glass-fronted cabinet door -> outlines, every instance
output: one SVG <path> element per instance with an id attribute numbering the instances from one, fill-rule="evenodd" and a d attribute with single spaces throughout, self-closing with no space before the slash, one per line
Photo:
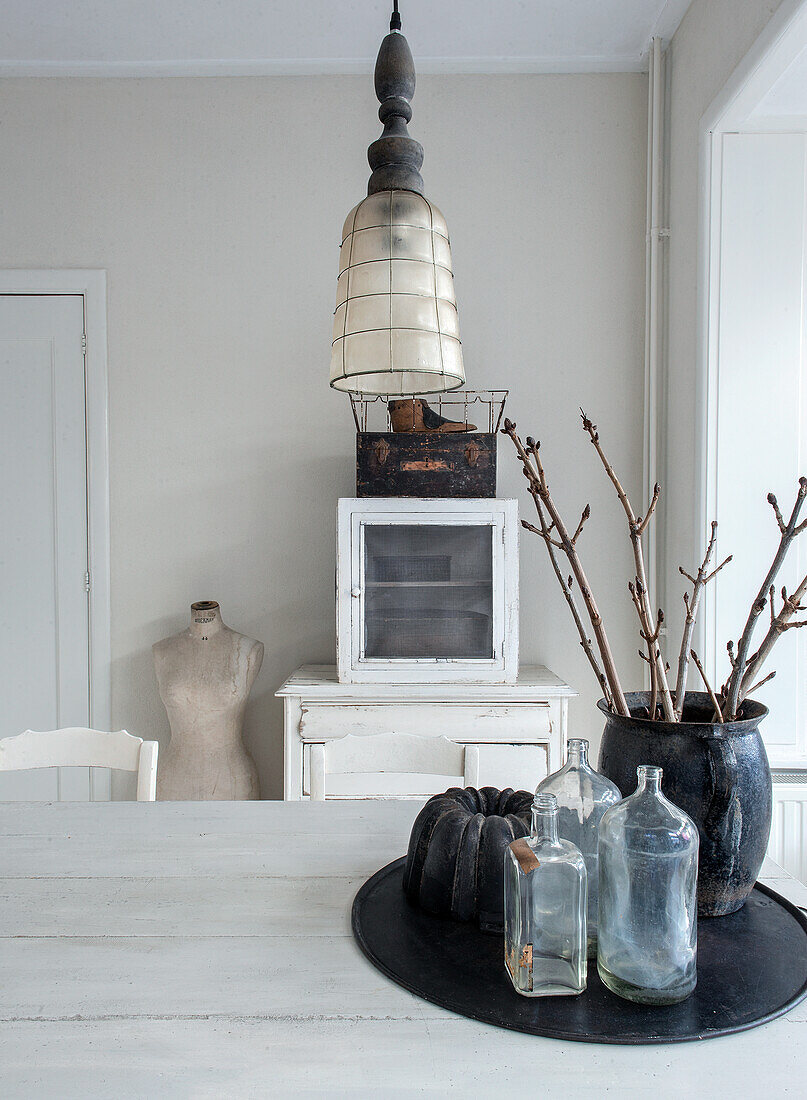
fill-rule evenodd
<path id="1" fill-rule="evenodd" d="M 338 599 L 337 627 L 340 681 L 351 682 L 381 682 L 511 682 L 516 680 L 518 656 L 517 502 L 504 500 L 419 500 L 403 498 L 341 499 L 339 504 Z"/>

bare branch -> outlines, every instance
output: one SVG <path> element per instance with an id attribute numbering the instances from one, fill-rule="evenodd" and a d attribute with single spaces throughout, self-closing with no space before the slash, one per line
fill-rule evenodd
<path id="1" fill-rule="evenodd" d="M 766 676 L 750 688 L 748 694 L 749 696 L 763 685 L 774 678 L 776 675 L 776 671 L 772 671 Z"/>
<path id="2" fill-rule="evenodd" d="M 656 660 L 649 660 L 650 672 L 650 703 L 648 708 L 650 720 L 656 721 L 656 717 L 658 702 L 658 670 Z"/>
<path id="3" fill-rule="evenodd" d="M 733 560 L 733 555 L 730 555 L 704 579 L 704 583 L 707 583 L 717 576 L 721 570 Z"/>
<path id="4" fill-rule="evenodd" d="M 558 540 L 554 539 L 547 533 L 540 532 L 541 535 L 545 540 L 548 544 L 558 549 L 563 550 L 563 544 Z"/>
<path id="5" fill-rule="evenodd" d="M 655 630 L 651 630 L 645 619 L 641 582 L 637 579 L 633 582 L 629 582 L 628 589 L 640 620 L 640 635 L 647 645 L 647 654 L 639 654 L 649 664 L 650 684 L 650 701 L 648 712 L 651 719 L 655 720 L 658 696 L 658 679 L 657 674 L 658 660 L 660 655 L 657 643 L 664 620 L 663 611 L 658 610 Z"/>
<path id="6" fill-rule="evenodd" d="M 639 520 L 639 534 L 643 534 L 646 529 L 655 510 L 661 490 L 660 484 L 655 483 L 652 498 L 647 511 L 643 519 Z"/>
<path id="7" fill-rule="evenodd" d="M 571 540 L 573 545 L 575 545 L 585 523 L 590 517 L 591 512 L 589 504 L 587 504 L 583 511 L 577 528 Z"/>
<path id="8" fill-rule="evenodd" d="M 763 663 L 782 631 L 782 627 L 788 622 L 799 608 L 801 599 L 807 589 L 807 576 L 792 597 L 785 599 L 783 607 L 775 618 L 757 652 L 749 659 L 752 640 L 757 621 L 768 601 L 770 588 L 774 583 L 794 539 L 807 525 L 798 523 L 800 513 L 807 494 L 807 477 L 802 476 L 799 480 L 799 487 L 790 517 L 783 527 L 777 504 L 774 509 L 780 531 L 780 541 L 768 572 L 752 605 L 738 645 L 736 663 L 729 678 L 726 697 L 726 713 L 729 721 L 735 718 L 740 704 L 752 683 L 756 680 Z"/>
<path id="9" fill-rule="evenodd" d="M 769 591 L 769 598 L 771 609 L 771 623 L 757 651 L 748 658 L 746 669 L 740 688 L 738 707 L 751 692 L 751 685 L 759 674 L 773 647 L 784 632 L 790 628 L 797 627 L 807 620 L 795 622 L 791 621 L 796 613 L 803 610 L 802 599 L 807 591 L 807 576 L 805 576 L 792 594 L 789 596 L 785 587 L 781 589 L 782 606 L 778 614 L 774 614 L 774 604 L 773 585 Z"/>
<path id="10" fill-rule="evenodd" d="M 724 723 L 723 713 L 717 698 L 708 680 L 703 666 L 694 649 L 690 651 L 690 655 L 698 670 L 709 695 L 716 714 L 720 723 Z"/>
<path id="11" fill-rule="evenodd" d="M 562 543 L 556 540 L 552 539 L 549 533 L 550 528 L 542 530 L 522 518 L 521 523 L 522 527 L 544 539 L 549 544 L 559 549 L 563 549 Z"/>
<path id="12" fill-rule="evenodd" d="M 642 544 L 643 529 L 633 510 L 631 503 L 600 443 L 599 435 L 596 427 L 581 409 L 582 424 L 589 437 L 616 492 L 627 518 L 630 538 L 633 550 L 638 595 L 641 603 L 640 621 L 646 634 L 651 635 L 653 631 L 652 624 L 654 617 L 649 598 Z M 675 711 L 660 648 L 657 644 L 654 648 L 654 656 L 656 668 L 657 686 L 665 719 L 669 721 L 675 721 Z M 657 495 L 654 489 L 654 500 L 648 509 L 647 520 L 652 513 Z"/>
<path id="13" fill-rule="evenodd" d="M 679 572 L 693 584 L 691 598 L 684 594 L 686 614 L 677 668 L 675 695 L 675 713 L 677 720 L 681 719 L 685 702 L 686 684 L 688 669 L 688 662 L 695 622 L 699 607 L 702 591 L 706 583 L 720 571 L 720 569 L 732 559 L 728 558 L 710 575 L 708 571 L 716 542 L 718 523 L 712 520 L 710 536 L 703 560 L 694 578 L 679 566 Z"/>
<path id="14" fill-rule="evenodd" d="M 579 636 L 581 646 L 599 682 L 607 703 L 611 708 L 613 703 L 612 696 L 605 676 L 595 657 L 592 646 L 571 592 L 573 578 L 571 576 L 565 581 L 556 556 L 552 548 L 555 544 L 553 540 L 549 539 L 547 545 L 551 563 L 573 617 Z M 542 528 L 538 533 L 542 534 L 549 529 L 546 520 L 540 499 L 536 499 L 536 505 Z"/>
<path id="15" fill-rule="evenodd" d="M 786 529 L 786 525 L 781 512 L 779 508 L 776 496 L 772 492 L 767 495 L 767 502 L 772 506 L 780 532 L 780 533 L 784 533 Z"/>
<path id="16" fill-rule="evenodd" d="M 551 494 L 539 452 L 539 445 L 529 436 L 526 449 L 517 433 L 515 423 L 505 418 L 503 431 L 513 442 L 529 485 L 542 524 L 548 525 L 543 509 L 556 530 L 562 549 L 568 561 L 587 612 L 602 662 L 601 670 L 593 655 L 593 651 L 581 621 L 575 620 L 583 647 L 595 671 L 612 708 L 624 716 L 630 715 L 603 622 L 578 554 Z M 559 566 L 556 571 L 570 606 L 572 597 L 569 587 L 563 584 Z M 545 541 L 550 551 L 553 543 Z M 550 553 L 554 567 L 556 562 Z"/>

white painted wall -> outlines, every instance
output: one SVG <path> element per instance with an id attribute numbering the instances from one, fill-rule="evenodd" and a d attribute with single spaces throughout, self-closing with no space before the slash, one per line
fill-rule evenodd
<path id="1" fill-rule="evenodd" d="M 365 146 L 379 133 L 370 78 L 347 77 L 130 80 L 8 80 L 3 82 L 0 175 L 5 210 L 0 239 L 4 267 L 98 267 L 108 269 L 112 556 L 113 727 L 165 742 L 169 730 L 152 671 L 150 644 L 185 625 L 192 599 L 218 598 L 228 624 L 265 642 L 266 656 L 248 714 L 247 739 L 258 763 L 265 798 L 282 792 L 281 709 L 272 692 L 298 664 L 334 660 L 334 572 L 336 499 L 354 493 L 354 434 L 347 399 L 328 390 L 327 370 L 340 226 L 366 187 Z M 425 144 L 427 193 L 450 223 L 468 384 L 511 389 L 510 412 L 523 430 L 541 436 L 556 497 L 573 514 L 591 498 L 595 511 L 582 547 L 629 688 L 640 682 L 632 607 L 612 575 L 631 569 L 623 519 L 577 423 L 579 403 L 597 419 L 611 454 L 634 494 L 641 487 L 645 122 L 645 76 L 422 77 L 411 131 Z M 601 723 L 593 705 L 597 694 L 542 548 L 526 534 L 522 543 L 522 657 L 547 664 L 584 693 L 571 709 L 570 732 L 597 737 Z M 517 464 L 502 439 L 500 495 L 518 495 L 530 514 Z"/>
<path id="2" fill-rule="evenodd" d="M 672 639 L 679 639 L 683 607 L 679 564 L 690 570 L 699 563 L 705 536 L 697 513 L 699 490 L 705 472 L 699 468 L 696 441 L 700 412 L 695 408 L 698 389 L 696 376 L 698 295 L 706 291 L 698 286 L 699 150 L 699 121 L 779 6 L 779 0 L 694 0 L 669 45 L 668 62 L 670 77 L 669 104 L 669 324 L 666 393 L 666 460 L 662 469 L 666 500 L 662 514 L 664 529 L 664 601 Z M 724 540 L 721 549 L 726 553 L 733 549 Z"/>

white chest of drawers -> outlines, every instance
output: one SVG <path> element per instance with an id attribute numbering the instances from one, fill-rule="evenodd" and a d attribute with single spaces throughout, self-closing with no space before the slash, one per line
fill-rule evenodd
<path id="1" fill-rule="evenodd" d="M 561 765 L 566 736 L 568 701 L 577 693 L 543 666 L 521 667 L 516 684 L 371 684 L 339 683 L 335 666 L 305 666 L 293 674 L 276 694 L 284 700 L 284 798 L 291 801 L 309 798 L 310 747 L 351 734 L 359 737 L 391 732 L 422 736 L 443 736 L 459 743 L 479 746 L 480 785 L 532 790 L 543 777 Z M 349 799 L 384 798 L 421 798 L 449 785 L 440 783 L 440 777 L 381 773 L 327 777 L 326 798 Z"/>

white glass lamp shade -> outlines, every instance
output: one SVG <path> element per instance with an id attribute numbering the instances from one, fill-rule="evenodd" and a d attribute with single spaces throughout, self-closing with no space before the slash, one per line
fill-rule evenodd
<path id="1" fill-rule="evenodd" d="M 425 394 L 453 390 L 465 382 L 447 227 L 442 214 L 425 197 L 412 191 L 394 190 L 370 194 L 349 213 L 343 229 L 332 347 L 330 385 L 339 390 L 364 394 Z"/>

